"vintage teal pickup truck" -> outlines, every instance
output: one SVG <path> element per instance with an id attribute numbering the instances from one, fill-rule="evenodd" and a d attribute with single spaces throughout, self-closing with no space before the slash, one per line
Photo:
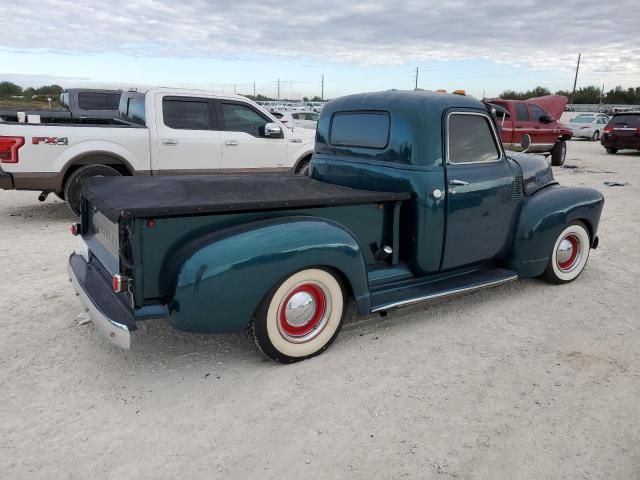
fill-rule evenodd
<path id="1" fill-rule="evenodd" d="M 353 298 L 360 315 L 491 287 L 526 277 L 541 277 L 558 284 L 575 280 L 585 267 L 591 249 L 598 246 L 597 230 L 604 201 L 601 192 L 586 188 L 571 188 L 558 185 L 546 160 L 534 155 L 504 153 L 493 117 L 482 102 L 464 96 L 422 92 L 385 92 L 348 96 L 329 102 L 320 115 L 310 177 L 282 176 L 194 177 L 117 177 L 87 180 L 83 187 L 81 220 L 71 228 L 81 238 L 79 249 L 69 259 L 69 277 L 98 330 L 115 344 L 128 349 L 138 321 L 163 318 L 179 329 L 196 332 L 223 332 L 246 329 L 257 348 L 267 357 L 280 362 L 295 362 L 321 353 L 336 339 L 343 322 L 348 299 Z"/>

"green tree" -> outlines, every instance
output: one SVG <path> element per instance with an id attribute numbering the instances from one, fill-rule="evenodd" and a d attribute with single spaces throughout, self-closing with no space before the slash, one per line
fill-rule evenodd
<path id="1" fill-rule="evenodd" d="M 61 86 L 57 85 L 53 85 L 43 86 L 35 90 L 35 93 L 38 95 L 59 96 L 61 92 L 62 94 L 63 89 Z"/>
<path id="2" fill-rule="evenodd" d="M 0 82 L 0 96 L 4 96 L 21 95 L 22 93 L 22 87 L 19 86 L 11 82 L 7 81 L 2 81 L 4 82 Z"/>

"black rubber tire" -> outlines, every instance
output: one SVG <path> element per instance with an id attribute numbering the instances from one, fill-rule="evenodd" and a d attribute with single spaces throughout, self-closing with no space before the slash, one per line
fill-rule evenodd
<path id="1" fill-rule="evenodd" d="M 619 151 L 617 150 L 619 149 L 610 147 L 605 147 L 606 153 L 609 154 L 615 154 Z"/>
<path id="2" fill-rule="evenodd" d="M 600 133 L 597 129 L 592 136 L 592 141 L 598 141 L 600 138 Z"/>
<path id="3" fill-rule="evenodd" d="M 67 203 L 68 208 L 75 216 L 79 216 L 80 204 L 80 180 L 84 178 L 94 177 L 119 176 L 122 174 L 110 166 L 102 165 L 85 165 L 75 170 L 68 178 L 64 186 L 64 197 Z"/>
<path id="4" fill-rule="evenodd" d="M 310 158 L 309 160 L 305 160 L 301 161 L 297 168 L 296 173 L 298 175 L 308 176 L 310 171 Z"/>
<path id="5" fill-rule="evenodd" d="M 328 270 L 313 268 L 300 271 L 290 275 L 273 287 L 265 296 L 257 308 L 246 330 L 248 338 L 254 345 L 258 351 L 262 353 L 265 357 L 273 361 L 286 364 L 294 363 L 308 359 L 318 355 L 326 350 L 335 340 L 339 334 L 343 324 L 347 308 L 347 300 L 344 286 L 340 278 Z M 340 314 L 338 322 L 334 332 L 329 339 L 319 344 L 318 348 L 309 354 L 300 356 L 291 356 L 279 350 L 272 341 L 269 334 L 268 319 L 269 310 L 274 297 L 285 283 L 300 273 L 318 270 L 330 275 L 339 287 L 342 298 L 342 312 L 335 312 Z M 320 335 L 309 342 L 315 342 L 320 339 Z M 326 325 L 325 329 L 329 329 L 329 324 Z"/>
<path id="6" fill-rule="evenodd" d="M 567 148 L 565 140 L 559 140 L 554 146 L 551 152 L 551 164 L 554 166 L 561 166 L 565 163 L 566 153 Z"/>
<path id="7" fill-rule="evenodd" d="M 563 236 L 569 227 L 573 229 L 577 228 L 583 231 L 583 239 L 586 243 L 586 245 L 580 245 L 587 251 L 581 252 L 585 259 L 576 275 L 570 274 L 570 278 L 560 278 L 565 272 L 560 271 L 556 272 L 554 266 L 556 258 L 553 250 L 557 241 L 555 242 L 549 257 L 549 261 L 541 277 L 543 279 L 550 283 L 557 284 L 563 284 L 571 282 L 578 278 L 584 270 L 588 261 L 592 241 L 588 229 L 582 221 L 575 221 L 565 226 L 558 237 Z"/>

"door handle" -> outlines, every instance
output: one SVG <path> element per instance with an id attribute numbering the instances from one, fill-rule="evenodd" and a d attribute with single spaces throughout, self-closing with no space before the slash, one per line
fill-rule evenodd
<path id="1" fill-rule="evenodd" d="M 236 140 L 225 140 L 225 145 L 230 146 L 235 146 L 239 145 L 239 142 Z"/>
<path id="2" fill-rule="evenodd" d="M 449 181 L 449 185 L 456 186 L 462 186 L 469 185 L 469 182 L 464 181 L 455 179 L 453 179 Z"/>
<path id="3" fill-rule="evenodd" d="M 163 141 L 162 139 L 162 144 L 168 146 L 176 146 L 178 143 L 178 141 L 174 139 L 164 139 Z"/>

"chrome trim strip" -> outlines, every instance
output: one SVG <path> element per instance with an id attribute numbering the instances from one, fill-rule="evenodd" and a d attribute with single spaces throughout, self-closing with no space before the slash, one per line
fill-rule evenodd
<path id="1" fill-rule="evenodd" d="M 405 306 L 429 300 L 433 300 L 447 297 L 491 287 L 496 286 L 514 281 L 518 279 L 518 275 L 515 274 L 506 278 L 486 283 L 471 287 L 463 287 L 447 291 L 415 298 L 398 302 L 396 302 L 384 305 L 371 310 L 372 313 L 401 306 Z"/>
<path id="2" fill-rule="evenodd" d="M 446 157 L 445 159 L 446 165 L 458 165 L 481 164 L 491 164 L 498 163 L 504 160 L 505 155 L 499 135 L 498 135 L 493 122 L 488 114 L 476 112 L 458 111 L 452 111 L 447 114 L 447 120 L 446 124 L 447 128 L 446 135 Z M 450 150 L 450 119 L 452 115 L 470 115 L 484 117 L 488 122 L 491 128 L 493 134 L 494 144 L 501 155 L 498 159 L 489 161 L 465 162 L 451 163 L 449 158 Z"/>
<path id="3" fill-rule="evenodd" d="M 67 267 L 69 278 L 82 303 L 88 312 L 91 319 L 98 332 L 113 344 L 123 349 L 130 349 L 131 333 L 125 325 L 119 323 L 104 315 L 97 307 L 90 298 L 80 283 L 71 265 L 69 263 Z"/>

